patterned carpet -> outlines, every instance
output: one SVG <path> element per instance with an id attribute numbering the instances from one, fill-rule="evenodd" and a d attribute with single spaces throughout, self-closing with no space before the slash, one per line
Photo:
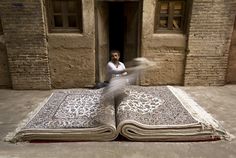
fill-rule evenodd
<path id="1" fill-rule="evenodd" d="M 56 91 L 44 102 L 25 120 L 19 126 L 15 132 L 8 135 L 7 140 L 13 142 L 20 141 L 43 140 L 76 141 L 105 141 L 114 140 L 120 134 L 129 139 L 135 141 L 188 141 L 211 140 L 215 140 L 229 137 L 228 133 L 222 128 L 218 122 L 207 113 L 182 90 L 169 86 L 151 87 L 129 86 L 123 89 L 123 93 L 115 97 L 116 98 L 103 96 L 103 89 L 91 90 L 86 89 L 60 90 Z"/>

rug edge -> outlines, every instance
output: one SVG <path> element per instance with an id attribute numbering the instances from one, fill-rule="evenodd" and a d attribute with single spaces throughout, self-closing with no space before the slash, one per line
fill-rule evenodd
<path id="1" fill-rule="evenodd" d="M 10 132 L 8 132 L 8 134 L 2 139 L 6 142 L 16 143 L 16 142 L 20 141 L 20 137 L 17 136 L 17 132 L 18 134 L 22 129 L 24 127 L 28 124 L 41 109 L 48 101 L 53 95 L 54 93 L 53 91 L 50 96 L 47 97 L 42 101 L 38 103 L 36 103 L 36 108 L 27 114 L 23 120 L 18 123 L 14 131 Z"/>
<path id="2" fill-rule="evenodd" d="M 207 125 L 212 127 L 216 132 L 221 133 L 223 139 L 226 140 L 230 141 L 235 138 L 235 136 L 226 131 L 220 123 L 219 121 L 218 121 L 209 113 L 202 107 L 188 94 L 183 90 L 182 89 L 171 86 L 167 86 L 169 90 L 173 93 L 186 109 L 194 118 L 195 119 L 204 125 Z M 196 115 L 197 113 L 198 117 Z"/>

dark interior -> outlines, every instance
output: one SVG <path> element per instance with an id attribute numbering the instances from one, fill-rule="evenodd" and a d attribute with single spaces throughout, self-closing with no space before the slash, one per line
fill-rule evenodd
<path id="1" fill-rule="evenodd" d="M 124 28 L 125 30 L 124 25 L 124 3 L 120 2 L 113 2 L 109 3 L 109 50 L 119 50 L 120 52 L 120 61 L 122 61 L 123 63 L 124 57 Z"/>

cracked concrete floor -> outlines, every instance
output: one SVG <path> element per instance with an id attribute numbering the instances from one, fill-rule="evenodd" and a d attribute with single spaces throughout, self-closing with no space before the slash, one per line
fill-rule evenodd
<path id="1" fill-rule="evenodd" d="M 229 141 L 201 142 L 177 142 L 173 143 L 169 142 L 136 142 L 124 141 L 102 142 L 73 142 L 29 143 L 21 143 L 13 144 L 2 141 L 8 132 L 12 132 L 16 127 L 18 123 L 26 117 L 29 112 L 36 108 L 37 104 L 42 101 L 52 93 L 52 91 L 28 91 L 10 90 L 0 89 L 0 96 L 0 158 L 42 158 L 46 157 L 51 158 L 91 158 L 139 158 L 143 157 L 148 158 L 160 158 L 164 157 L 177 158 L 223 158 L 236 158 L 236 139 Z M 213 87 L 179 87 L 184 90 L 199 104 L 225 127 L 227 131 L 236 136 L 236 85 L 225 85 L 227 86 Z"/>

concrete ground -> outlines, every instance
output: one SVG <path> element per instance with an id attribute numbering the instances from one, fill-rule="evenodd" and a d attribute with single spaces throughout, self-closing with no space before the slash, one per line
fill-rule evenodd
<path id="1" fill-rule="evenodd" d="M 236 139 L 230 141 L 200 142 L 154 142 L 136 142 L 124 141 L 102 142 L 77 142 L 31 143 L 21 143 L 13 144 L 3 141 L 3 139 L 7 134 L 15 129 L 18 123 L 26 117 L 29 112 L 36 108 L 37 104 L 42 101 L 52 93 L 52 91 L 28 91 L 6 90 L 0 89 L 0 96 L 0 158 L 81 158 L 139 158 L 143 157 L 148 158 L 160 158 L 164 157 L 177 158 L 236 158 Z M 192 96 L 194 100 L 198 103 L 216 119 L 221 122 L 228 132 L 236 136 L 236 85 L 225 85 L 227 86 L 215 87 L 180 87 Z"/>

